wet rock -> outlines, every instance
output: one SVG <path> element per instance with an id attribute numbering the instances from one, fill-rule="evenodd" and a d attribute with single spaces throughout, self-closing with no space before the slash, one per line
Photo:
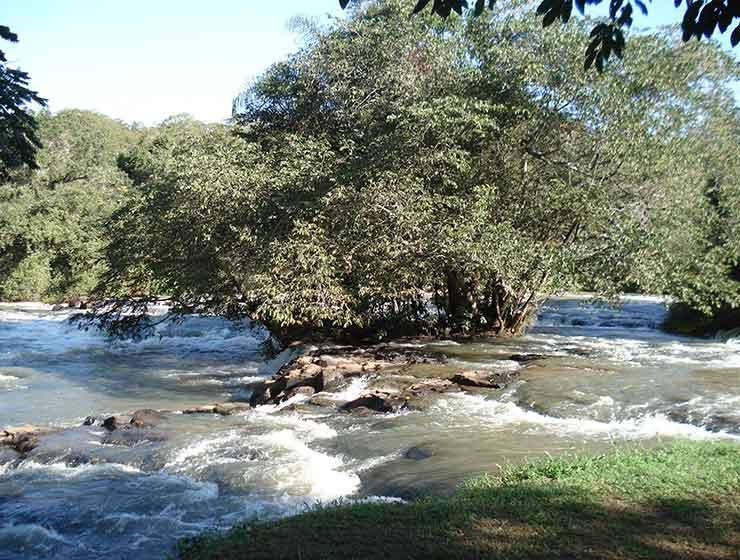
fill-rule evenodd
<path id="1" fill-rule="evenodd" d="M 99 417 L 95 416 L 87 416 L 84 420 L 82 424 L 84 426 L 92 426 L 96 424 L 99 420 Z"/>
<path id="2" fill-rule="evenodd" d="M 240 402 L 228 402 L 226 403 L 219 403 L 193 407 L 182 410 L 182 414 L 217 414 L 225 416 L 251 409 L 251 404 Z"/>
<path id="3" fill-rule="evenodd" d="M 336 400 L 324 395 L 316 395 L 308 401 L 308 404 L 320 407 L 328 407 L 332 408 L 337 407 L 344 402 Z"/>
<path id="4" fill-rule="evenodd" d="M 149 429 L 135 427 L 131 425 L 128 425 L 123 428 L 105 434 L 101 440 L 101 443 L 107 445 L 114 445 L 132 447 L 146 443 L 166 441 L 166 436 L 161 432 Z"/>
<path id="5" fill-rule="evenodd" d="M 259 382 L 250 386 L 251 391 L 252 391 L 250 396 L 249 401 L 250 406 L 254 407 L 265 404 L 269 401 L 269 394 L 267 391 L 267 382 Z"/>
<path id="6" fill-rule="evenodd" d="M 505 381 L 499 376 L 488 376 L 483 373 L 475 371 L 467 371 L 454 375 L 450 380 L 451 382 L 461 386 L 486 388 L 495 389 L 499 389 L 505 386 Z"/>
<path id="7" fill-rule="evenodd" d="M 5 446 L 14 449 L 17 453 L 25 454 L 31 451 L 38 446 L 40 436 L 50 433 L 53 430 L 32 426 L 21 426 L 17 427 L 10 427 L 0 430 L 0 446 Z"/>
<path id="8" fill-rule="evenodd" d="M 456 392 L 460 390 L 456 384 L 450 380 L 444 379 L 430 378 L 418 381 L 405 389 L 404 394 L 405 397 L 417 397 L 421 395 L 432 393 L 439 393 Z"/>
<path id="9" fill-rule="evenodd" d="M 212 405 L 205 405 L 192 407 L 182 410 L 182 414 L 211 414 L 215 413 L 215 405 L 211 404 Z"/>
<path id="10" fill-rule="evenodd" d="M 313 396 L 316 392 L 314 388 L 310 386 L 300 386 L 295 388 L 294 388 L 285 393 L 284 400 L 288 400 L 294 397 L 299 395 L 304 396 L 309 398 Z"/>
<path id="11" fill-rule="evenodd" d="M 397 411 L 405 404 L 405 400 L 396 394 L 392 394 L 379 392 L 374 392 L 363 395 L 358 398 L 343 404 L 342 409 L 346 411 L 352 411 L 359 408 L 367 409 L 371 411 L 384 413 Z"/>
<path id="12" fill-rule="evenodd" d="M 533 362 L 551 357 L 546 355 L 540 354 L 514 354 L 510 356 L 509 355 L 508 360 L 517 362 L 523 365 L 527 365 Z"/>
<path id="13" fill-rule="evenodd" d="M 214 409 L 214 413 L 219 414 L 225 416 L 233 414 L 238 412 L 242 412 L 251 408 L 248 403 L 234 402 L 228 403 L 222 403 L 215 405 Z"/>
<path id="14" fill-rule="evenodd" d="M 150 427 L 157 426 L 163 420 L 164 416 L 158 411 L 151 409 L 142 409 L 134 412 L 129 423 L 136 427 Z"/>
<path id="15" fill-rule="evenodd" d="M 406 450 L 404 454 L 404 458 L 416 461 L 420 461 L 431 457 L 435 454 L 433 451 L 427 448 L 415 446 Z"/>
<path id="16" fill-rule="evenodd" d="M 114 431 L 130 423 L 131 419 L 130 417 L 122 416 L 109 416 L 103 421 L 102 426 L 109 431 Z"/>
<path id="17" fill-rule="evenodd" d="M 39 439 L 37 435 L 31 434 L 25 433 L 27 434 L 21 434 L 16 437 L 13 446 L 18 453 L 24 454 L 29 452 L 33 450 L 38 444 Z"/>
<path id="18" fill-rule="evenodd" d="M 350 410 L 353 416 L 365 417 L 370 416 L 374 416 L 378 411 L 369 408 L 364 406 L 358 406 Z"/>

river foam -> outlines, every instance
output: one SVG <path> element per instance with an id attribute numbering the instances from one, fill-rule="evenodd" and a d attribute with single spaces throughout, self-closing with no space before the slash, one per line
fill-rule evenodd
<path id="1" fill-rule="evenodd" d="M 714 439 L 732 439 L 740 441 L 740 436 L 723 431 L 712 432 L 700 426 L 673 421 L 667 415 L 660 413 L 650 413 L 640 417 L 604 422 L 586 418 L 558 417 L 545 415 L 533 410 L 529 410 L 513 402 L 489 399 L 483 396 L 464 394 L 457 394 L 438 401 L 432 411 L 434 417 L 444 417 L 443 423 L 450 425 L 458 425 L 462 422 L 466 425 L 472 425 L 483 430 L 500 430 L 515 429 L 523 433 L 540 432 L 560 437 L 569 437 L 590 438 L 627 441 L 660 438 L 683 438 L 703 440 Z M 602 397 L 600 404 L 613 403 L 611 397 Z"/>

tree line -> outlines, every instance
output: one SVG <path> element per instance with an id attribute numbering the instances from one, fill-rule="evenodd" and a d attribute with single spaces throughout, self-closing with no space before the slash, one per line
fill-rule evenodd
<path id="1" fill-rule="evenodd" d="M 737 270 L 740 259 L 739 116 L 730 85 L 738 76 L 738 63 L 714 44 L 685 43 L 675 30 L 632 37 L 629 56 L 601 74 L 583 73 L 582 63 L 567 55 L 589 38 L 587 22 L 573 20 L 567 28 L 542 30 L 539 19 L 510 2 L 477 18 L 442 19 L 422 13 L 410 19 L 405 2 L 390 0 L 352 6 L 350 15 L 324 26 L 303 20 L 304 47 L 270 68 L 235 99 L 233 119 L 226 125 L 207 125 L 181 116 L 141 131 L 84 111 L 39 115 L 39 168 L 16 170 L 0 191 L 0 299 L 54 299 L 91 294 L 94 312 L 85 319 L 120 335 L 146 334 L 150 305 L 164 301 L 178 314 L 201 312 L 260 320 L 286 339 L 313 334 L 356 337 L 473 332 L 516 334 L 525 328 L 546 296 L 568 289 L 589 289 L 609 298 L 628 288 L 673 295 L 704 314 L 740 304 Z"/>

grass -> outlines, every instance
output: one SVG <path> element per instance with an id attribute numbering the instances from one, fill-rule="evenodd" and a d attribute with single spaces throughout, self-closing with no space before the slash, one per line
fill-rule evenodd
<path id="1" fill-rule="evenodd" d="M 318 508 L 296 516 L 274 521 L 254 521 L 220 534 L 209 534 L 180 543 L 178 554 L 182 560 L 273 559 L 482 559 L 550 559 L 554 558 L 613 559 L 740 559 L 740 445 L 728 443 L 681 442 L 649 451 L 637 448 L 622 449 L 606 455 L 549 459 L 506 469 L 498 475 L 488 475 L 466 482 L 451 498 L 428 498 L 407 504 L 379 503 L 351 504 Z"/>

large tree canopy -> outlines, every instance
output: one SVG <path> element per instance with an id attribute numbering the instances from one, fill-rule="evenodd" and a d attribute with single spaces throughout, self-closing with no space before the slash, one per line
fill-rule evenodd
<path id="1" fill-rule="evenodd" d="M 28 104 L 36 103 L 42 107 L 46 105 L 46 100 L 42 98 L 34 91 L 28 88 L 29 75 L 19 69 L 9 67 L 4 52 L 0 49 L 0 181 L 7 179 L 11 169 L 27 165 L 35 168 L 35 154 L 40 145 L 40 141 L 37 134 L 37 124 L 32 114 L 28 110 Z M 0 38 L 12 42 L 17 42 L 19 37 L 6 26 L 0 25 Z"/>
<path id="2" fill-rule="evenodd" d="M 585 0 L 539 0 L 531 5 L 536 7 L 536 13 L 541 16 L 543 27 L 548 27 L 558 20 L 566 24 L 572 16 L 574 4 L 582 16 L 588 11 L 592 13 L 597 6 L 608 3 L 608 18 L 596 24 L 591 30 L 589 44 L 586 50 L 584 66 L 588 69 L 594 64 L 600 72 L 612 53 L 621 59 L 625 43 L 624 30 L 631 27 L 638 10 L 644 16 L 648 16 L 651 0 Z M 733 47 L 740 43 L 740 0 L 672 0 L 676 9 L 683 4 L 684 14 L 682 20 L 683 40 L 709 38 L 716 32 L 721 34 L 730 31 L 730 42 Z M 486 9 L 495 10 L 496 0 L 416 0 L 412 13 L 418 13 L 429 7 L 432 12 L 446 19 L 453 11 L 460 15 L 469 10 L 478 17 Z M 339 0 L 341 7 L 346 8 L 351 0 Z"/>
<path id="3" fill-rule="evenodd" d="M 698 257 L 690 248 L 679 254 L 655 249 L 672 228 L 699 216 L 699 224 L 685 235 L 710 239 L 719 215 L 706 186 L 719 178 L 723 193 L 737 188 L 737 174 L 727 162 L 738 153 L 738 114 L 728 85 L 738 76 L 738 64 L 713 44 L 683 44 L 669 33 L 635 37 L 632 56 L 603 75 L 584 74 L 580 64 L 567 55 L 589 35 L 581 20 L 562 30 L 540 30 L 539 20 L 506 2 L 484 18 L 446 21 L 423 14 L 409 19 L 406 2 L 367 2 L 327 28 L 306 27 L 306 47 L 268 70 L 236 100 L 233 126 L 200 126 L 178 121 L 150 135 L 120 161 L 135 184 L 130 200 L 114 216 L 107 256 L 111 267 L 98 288 L 97 320 L 120 334 L 145 325 L 148 304 L 166 299 L 177 313 L 208 312 L 256 318 L 289 336 L 303 331 L 370 333 L 429 330 L 519 332 L 548 293 L 583 285 L 609 296 L 628 284 L 668 289 L 665 272 Z M 737 225 L 723 218 L 721 247 L 732 247 Z M 730 158 L 724 163 L 712 156 L 713 150 Z M 723 265 L 705 270 L 721 274 Z"/>

